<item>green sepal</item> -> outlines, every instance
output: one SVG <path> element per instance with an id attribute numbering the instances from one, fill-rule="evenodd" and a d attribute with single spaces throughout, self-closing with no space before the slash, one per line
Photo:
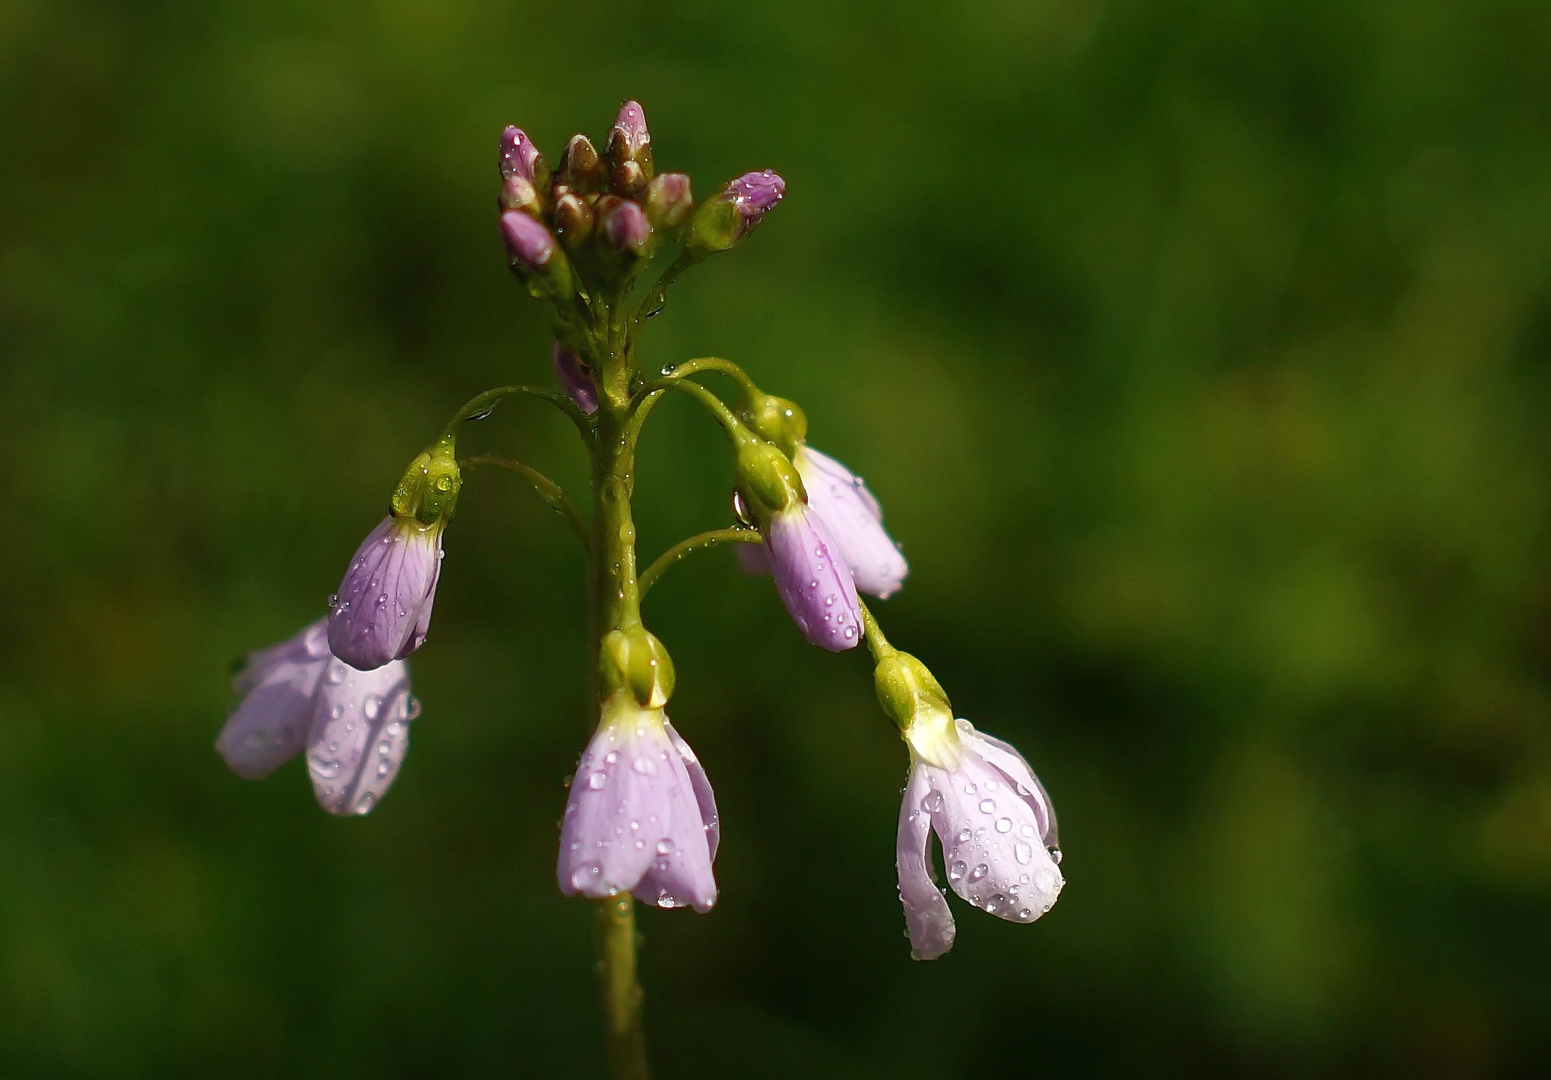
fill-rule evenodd
<path id="1" fill-rule="evenodd" d="M 610 694 L 622 688 L 627 689 L 639 705 L 645 708 L 662 708 L 670 698 L 675 687 L 676 673 L 670 656 L 661 641 L 638 624 L 628 629 L 615 629 L 606 634 L 600 644 L 599 669 L 606 692 Z"/>
<path id="2" fill-rule="evenodd" d="M 690 248 L 706 252 L 718 252 L 727 250 L 740 240 L 745 231 L 744 223 L 735 203 L 729 199 L 717 198 L 702 205 L 694 214 L 690 221 L 687 243 Z"/>
<path id="3" fill-rule="evenodd" d="M 880 705 L 885 713 L 902 730 L 908 729 L 922 714 L 952 718 L 952 709 L 946 693 L 927 667 L 911 654 L 895 651 L 878 661 L 875 670 L 875 688 Z"/>
<path id="4" fill-rule="evenodd" d="M 787 509 L 797 502 L 806 502 L 806 493 L 799 475 L 787 455 L 774 445 L 748 433 L 748 437 L 739 441 L 735 462 L 738 486 L 755 505 L 755 510 L 762 519 L 775 512 Z"/>
<path id="5" fill-rule="evenodd" d="M 461 484 L 461 473 L 456 460 L 455 436 L 445 435 L 411 462 L 393 493 L 390 502 L 394 515 L 400 518 L 411 517 L 426 525 L 444 523 L 452 518 Z"/>
<path id="6" fill-rule="evenodd" d="M 755 432 L 778 447 L 789 457 L 793 457 L 806 438 L 808 424 L 803 410 L 792 401 L 750 389 L 739 415 Z"/>

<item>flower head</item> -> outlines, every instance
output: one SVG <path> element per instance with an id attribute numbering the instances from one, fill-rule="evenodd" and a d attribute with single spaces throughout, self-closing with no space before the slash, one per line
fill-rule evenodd
<path id="1" fill-rule="evenodd" d="M 663 907 L 692 906 L 703 913 L 713 907 L 718 894 L 712 866 L 720 834 L 713 792 L 696 755 L 674 729 L 661 708 L 642 706 L 628 687 L 619 686 L 604 703 L 602 721 L 578 763 L 562 823 L 557 878 L 563 894 L 602 898 L 628 890 L 641 901 Z"/>
<path id="2" fill-rule="evenodd" d="M 419 709 L 410 694 L 407 664 L 397 660 L 369 672 L 357 671 L 329 655 L 326 622 L 320 619 L 283 643 L 252 654 L 233 686 L 243 697 L 217 739 L 216 748 L 234 772 L 245 779 L 261 779 L 307 746 L 309 768 L 320 805 L 333 814 L 367 814 L 392 784 L 408 747 L 408 725 Z"/>

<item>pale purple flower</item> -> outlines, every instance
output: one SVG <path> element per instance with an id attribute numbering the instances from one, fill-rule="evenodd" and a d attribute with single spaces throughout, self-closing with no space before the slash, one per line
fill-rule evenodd
<path id="1" fill-rule="evenodd" d="M 589 367 L 579 354 L 567 348 L 557 341 L 553 345 L 552 362 L 556 377 L 565 392 L 582 412 L 589 415 L 598 409 L 597 390 Z"/>
<path id="2" fill-rule="evenodd" d="M 857 590 L 882 599 L 898 591 L 908 573 L 908 566 L 897 545 L 882 527 L 882 507 L 862 481 L 838 461 L 807 446 L 800 446 L 792 459 L 807 492 L 809 504 L 825 522 L 850 568 Z"/>
<path id="3" fill-rule="evenodd" d="M 284 642 L 250 654 L 245 668 L 234 678 L 233 688 L 242 698 L 224 726 L 214 746 L 234 773 L 245 779 L 255 780 L 265 777 L 301 750 L 310 730 L 318 687 L 330 660 L 326 620 L 320 619 Z"/>
<path id="4" fill-rule="evenodd" d="M 388 516 L 361 543 L 336 594 L 329 599 L 328 642 L 333 655 L 360 671 L 375 669 L 408 655 L 422 644 L 426 636 L 440 572 L 443 524 L 426 525 L 412 517 Z"/>
<path id="5" fill-rule="evenodd" d="M 544 268 L 554 255 L 556 243 L 554 236 L 544 225 L 525 212 L 514 210 L 509 210 L 502 213 L 499 220 L 502 236 L 510 263 L 525 271 L 532 272 Z"/>
<path id="6" fill-rule="evenodd" d="M 857 592 L 843 554 L 823 519 L 809 506 L 796 499 L 789 507 L 773 512 L 764 530 L 765 552 L 778 592 L 791 618 L 810 643 L 835 652 L 853 648 L 863 639 Z"/>
<path id="7" fill-rule="evenodd" d="M 604 705 L 603 720 L 577 765 L 561 827 L 557 877 L 563 894 L 602 898 L 628 891 L 642 901 L 662 907 L 692 906 L 703 913 L 713 907 L 718 894 L 712 865 L 720 837 L 714 796 L 704 771 L 690 747 L 673 728 L 661 708 L 641 708 L 627 690 L 619 690 Z"/>
<path id="8" fill-rule="evenodd" d="M 217 739 L 216 748 L 234 772 L 245 779 L 261 779 L 308 746 L 308 767 L 320 805 L 333 814 L 367 814 L 392 783 L 408 747 L 408 724 L 419 710 L 410 693 L 407 663 L 398 660 L 370 672 L 357 671 L 329 654 L 326 620 L 319 620 L 279 645 L 253 653 L 233 685 L 242 698 Z"/>
<path id="9" fill-rule="evenodd" d="M 934 830 L 941 844 L 949 884 L 962 899 L 1005 920 L 1024 923 L 1036 920 L 1054 904 L 1063 886 L 1055 815 L 1047 795 L 1022 756 L 1008 744 L 977 732 L 968 721 L 927 714 L 914 721 L 905 733 L 913 759 L 900 813 L 897 852 L 899 889 L 914 958 L 933 959 L 951 948 L 955 931 L 952 914 L 931 870 L 931 835 Z"/>
<path id="10" fill-rule="evenodd" d="M 367 814 L 392 785 L 409 746 L 409 724 L 418 714 L 418 703 L 411 697 L 407 664 L 400 659 L 370 671 L 357 670 L 336 659 L 331 661 L 321 679 L 308 745 L 307 763 L 317 800 L 324 809 L 336 815 Z"/>
<path id="11" fill-rule="evenodd" d="M 508 126 L 503 130 L 499 143 L 499 166 L 503 180 L 517 175 L 531 184 L 541 180 L 542 156 L 536 146 L 523 130 L 515 126 Z"/>

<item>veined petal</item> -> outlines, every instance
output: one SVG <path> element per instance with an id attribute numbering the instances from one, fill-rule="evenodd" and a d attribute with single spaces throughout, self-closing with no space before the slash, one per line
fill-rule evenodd
<path id="1" fill-rule="evenodd" d="M 684 762 L 694 793 L 707 839 L 710 858 L 714 859 L 719 843 L 719 817 L 712 788 L 704 769 L 693 750 L 665 717 L 664 726 L 670 741 Z"/>
<path id="2" fill-rule="evenodd" d="M 215 746 L 234 773 L 245 779 L 261 779 L 300 751 L 306 740 L 313 711 L 314 698 L 323 672 L 330 660 L 326 640 L 326 621 L 319 620 L 283 643 L 251 654 L 247 665 L 234 681 L 235 688 L 244 696 L 223 727 Z"/>
<path id="3" fill-rule="evenodd" d="M 861 642 L 862 630 L 855 586 L 842 554 L 824 521 L 811 507 L 799 502 L 772 515 L 765 532 L 765 544 L 776 587 L 790 616 L 809 642 L 836 653 L 852 648 Z"/>
<path id="4" fill-rule="evenodd" d="M 931 782 L 934 828 L 942 844 L 949 885 L 965 900 L 1008 921 L 1032 922 L 1051 907 L 1064 883 L 1061 873 L 1043 843 L 1043 823 L 1034 805 L 1019 795 L 1013 780 L 981 756 L 973 746 L 968 746 L 957 769 L 950 771 L 922 764 Z"/>
<path id="5" fill-rule="evenodd" d="M 1031 805 L 1041 823 L 1042 840 L 1046 847 L 1055 847 L 1059 844 L 1057 820 L 1053 804 L 1043 786 L 1021 754 L 1010 744 L 977 730 L 967 720 L 956 720 L 962 738 L 971 742 L 982 756 L 1011 780 L 1018 795 Z"/>
<path id="6" fill-rule="evenodd" d="M 664 717 L 664 729 L 675 752 L 666 760 L 673 773 L 673 784 L 667 793 L 668 808 L 673 821 L 667 836 L 654 846 L 656 857 L 632 892 L 639 900 L 665 908 L 689 905 L 703 913 L 713 907 L 719 893 L 711 867 L 719 841 L 719 826 L 713 793 L 704 771 L 691 749 Z M 687 842 L 682 845 L 671 837 L 694 837 L 696 830 L 704 843 Z"/>
<path id="7" fill-rule="evenodd" d="M 332 654 L 359 670 L 371 670 L 408 655 L 424 641 L 440 571 L 442 526 L 426 526 L 411 518 L 387 517 L 360 545 L 336 595 L 331 598 L 328 638 Z"/>
<path id="8" fill-rule="evenodd" d="M 409 745 L 409 727 L 418 707 L 411 698 L 407 664 L 399 659 L 370 671 L 361 671 L 335 659 L 324 674 L 317 697 L 308 744 L 308 766 L 317 799 L 324 809 L 337 815 L 366 814 L 379 802 L 395 779 Z"/>
<path id="9" fill-rule="evenodd" d="M 838 461 L 807 446 L 802 446 L 792 458 L 808 494 L 809 505 L 823 518 L 850 567 L 857 590 L 884 599 L 898 591 L 908 573 L 908 565 L 897 545 L 883 528 L 881 506 L 862 481 Z"/>
<path id="10" fill-rule="evenodd" d="M 622 691 L 606 705 L 604 719 L 579 761 L 562 823 L 557 877 L 562 893 L 600 898 L 632 890 L 644 900 L 663 906 L 690 904 L 707 911 L 716 901 L 716 888 L 711 869 L 711 840 L 689 768 L 669 734 L 662 710 L 641 709 Z"/>
<path id="11" fill-rule="evenodd" d="M 926 766 L 917 763 L 912 768 L 902 799 L 897 839 L 896 861 L 900 897 L 905 915 L 912 956 L 916 959 L 934 959 L 951 949 L 955 935 L 955 924 L 946 899 L 936 884 L 931 867 L 932 804 L 941 797 L 934 796 Z"/>

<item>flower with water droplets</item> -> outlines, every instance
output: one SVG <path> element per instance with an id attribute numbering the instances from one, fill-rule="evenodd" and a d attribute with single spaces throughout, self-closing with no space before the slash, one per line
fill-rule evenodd
<path id="1" fill-rule="evenodd" d="M 803 486 L 789 460 L 777 448 L 751 434 L 738 450 L 737 467 L 740 487 L 752 505 L 764 542 L 763 554 L 779 594 L 792 620 L 810 643 L 834 652 L 850 649 L 862 642 L 863 632 L 856 589 L 844 555 L 823 518 L 807 502 Z"/>
<path id="2" fill-rule="evenodd" d="M 563 894 L 601 898 L 628 891 L 644 902 L 663 907 L 692 906 L 703 913 L 713 906 L 718 895 L 712 867 L 720 835 L 713 792 L 698 758 L 670 723 L 663 709 L 672 687 L 672 667 L 660 642 L 640 628 L 630 632 L 614 630 L 604 640 L 601 662 L 609 692 L 603 704 L 601 723 L 578 763 L 561 825 L 557 878 Z"/>
<path id="3" fill-rule="evenodd" d="M 578 353 L 557 341 L 553 345 L 552 362 L 556 377 L 562 388 L 582 412 L 589 415 L 598 409 L 597 391 L 589 366 Z"/>
<path id="4" fill-rule="evenodd" d="M 216 747 L 234 773 L 246 779 L 262 779 L 307 746 L 309 768 L 320 805 L 334 814 L 367 814 L 393 782 L 408 746 L 408 724 L 419 707 L 410 695 L 407 664 L 397 660 L 370 672 L 356 671 L 329 654 L 326 620 L 318 620 L 284 643 L 253 653 L 233 685 L 242 698 L 217 739 Z"/>
<path id="5" fill-rule="evenodd" d="M 934 831 L 940 843 L 949 884 L 962 899 L 1005 920 L 1023 923 L 1035 921 L 1054 904 L 1065 882 L 1060 870 L 1056 818 L 1045 791 L 1022 756 L 1008 744 L 979 732 L 966 720 L 954 719 L 940 686 L 918 659 L 895 651 L 879 663 L 875 677 L 881 703 L 901 727 L 912 761 L 901 804 L 896 857 L 899 887 L 914 958 L 931 960 L 950 949 L 955 935 L 953 916 L 932 872 L 931 838 Z"/>
<path id="6" fill-rule="evenodd" d="M 692 250 L 705 254 L 727 250 L 745 238 L 784 197 L 785 181 L 772 170 L 747 172 L 727 183 L 721 191 L 700 207 L 691 220 L 688 242 Z"/>
<path id="7" fill-rule="evenodd" d="M 330 600 L 328 643 L 334 655 L 359 670 L 371 670 L 408 655 L 425 641 L 442 562 L 442 534 L 452 514 L 461 482 L 452 436 L 447 436 L 414 459 L 394 493 L 391 513 L 363 541 L 352 560 L 337 593 Z"/>

